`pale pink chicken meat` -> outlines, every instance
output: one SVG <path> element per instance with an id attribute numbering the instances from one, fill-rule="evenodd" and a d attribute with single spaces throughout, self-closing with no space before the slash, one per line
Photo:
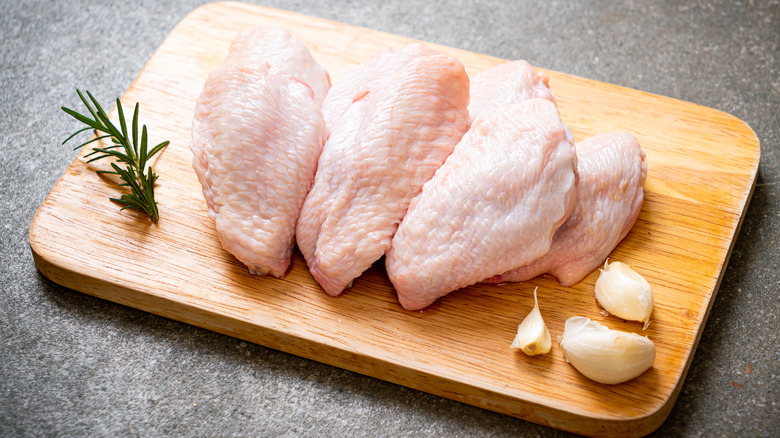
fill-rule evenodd
<path id="1" fill-rule="evenodd" d="M 330 87 L 330 79 L 327 72 L 314 58 L 302 42 L 292 37 L 286 29 L 274 26 L 261 25 L 244 29 L 233 40 L 227 57 L 223 63 L 227 65 L 267 64 L 292 76 L 297 80 L 310 87 L 314 95 L 314 99 L 318 105 L 321 105 Z"/>
<path id="2" fill-rule="evenodd" d="M 549 251 L 552 235 L 567 218 L 575 202 L 577 181 L 575 152 L 571 139 L 560 118 L 555 103 L 541 99 L 530 99 L 521 103 L 486 112 L 477 118 L 449 158 L 412 202 L 394 237 L 386 258 L 387 273 L 397 292 L 400 305 L 409 310 L 422 309 L 450 292 L 531 262 Z"/>
<path id="3" fill-rule="evenodd" d="M 467 128 L 469 81 L 463 65 L 454 58 L 422 45 L 414 44 L 399 50 L 383 52 L 335 83 L 324 103 L 331 135 L 324 146 L 314 184 L 303 206 L 296 231 L 298 245 L 314 277 L 328 294 L 337 295 L 385 253 L 410 201 L 446 159 Z"/>
<path id="4" fill-rule="evenodd" d="M 289 266 L 294 240 L 295 225 L 305 197 L 313 181 L 321 148 L 327 136 L 327 129 L 312 87 L 302 82 L 300 72 L 310 66 L 305 55 L 292 53 L 291 58 L 305 60 L 299 67 L 290 59 L 278 62 L 283 68 L 295 71 L 299 76 L 295 77 L 274 66 L 270 56 L 268 62 L 259 62 L 239 56 L 232 50 L 227 62 L 210 74 L 196 103 L 192 129 L 193 167 L 202 186 L 210 217 L 215 221 L 216 230 L 223 247 L 256 274 L 283 276 Z M 240 46 L 259 54 L 263 50 L 242 40 Z M 306 50 L 304 46 L 290 43 L 300 50 Z M 268 50 L 274 53 L 279 47 L 273 47 Z"/>
<path id="5" fill-rule="evenodd" d="M 512 104 L 518 103 L 531 98 L 541 98 L 556 102 L 553 92 L 548 86 L 549 78 L 542 72 L 536 70 L 528 62 L 520 60 L 504 63 L 484 71 L 474 77 L 471 84 L 471 92 L 469 110 L 471 121 L 484 112 Z"/>
<path id="6" fill-rule="evenodd" d="M 322 111 L 328 126 L 332 127 L 337 120 L 357 101 L 362 99 L 371 90 L 375 90 L 382 87 L 388 80 L 387 76 L 388 72 L 396 72 L 417 57 L 434 54 L 433 50 L 421 45 L 412 45 L 403 50 L 385 49 L 374 55 L 369 61 L 354 67 L 344 73 L 332 87 L 328 94 L 327 98 L 323 103 Z"/>
<path id="7" fill-rule="evenodd" d="M 647 164 L 645 156 L 636 139 L 628 133 L 614 134 L 601 134 L 576 144 L 579 179 L 577 200 L 571 215 L 555 234 L 550 250 L 547 254 L 529 264 L 492 278 L 489 282 L 525 281 L 547 272 L 556 277 L 563 286 L 568 286 L 576 283 L 603 264 L 608 255 L 627 234 L 635 222 L 641 209 L 644 197 L 643 187 L 647 174 Z"/>

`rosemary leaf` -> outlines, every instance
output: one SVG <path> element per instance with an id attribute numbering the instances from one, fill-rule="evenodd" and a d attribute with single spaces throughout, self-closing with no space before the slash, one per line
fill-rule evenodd
<path id="1" fill-rule="evenodd" d="M 61 143 L 64 145 L 66 143 L 71 139 L 77 135 L 81 133 L 93 129 L 89 126 L 87 126 L 75 132 L 64 141 Z"/>
<path id="2" fill-rule="evenodd" d="M 90 92 L 86 91 L 89 100 L 77 88 L 76 92 L 92 117 L 87 116 L 65 107 L 60 108 L 66 113 L 87 126 L 77 131 L 65 140 L 63 145 L 80 133 L 90 130 L 94 131 L 96 136 L 73 149 L 78 149 L 96 141 L 110 139 L 112 145 L 105 147 L 92 147 L 92 151 L 84 157 L 95 156 L 86 162 L 91 162 L 112 156 L 116 161 L 111 163 L 112 171 L 98 169 L 97 174 L 108 174 L 117 175 L 121 182 L 117 185 L 130 188 L 130 193 L 123 194 L 118 198 L 108 198 L 123 206 L 120 210 L 135 209 L 143 212 L 154 222 L 159 221 L 159 213 L 154 196 L 154 185 L 158 177 L 154 172 L 151 166 L 147 167 L 147 161 L 167 146 L 169 141 L 162 142 L 149 151 L 148 146 L 147 128 L 143 124 L 140 145 L 138 141 L 138 122 L 139 104 L 135 104 L 130 134 L 121 102 L 117 99 L 117 112 L 119 120 L 119 129 L 110 121 L 105 111 Z M 133 135 L 131 139 L 127 138 L 129 134 Z M 125 167 L 121 167 L 117 163 L 121 163 Z M 97 137 L 98 133 L 105 134 Z"/>
<path id="3" fill-rule="evenodd" d="M 106 138 L 110 138 L 112 136 L 108 135 L 104 135 L 104 136 L 95 137 L 88 141 L 80 145 L 75 147 L 74 150 L 82 148 L 82 147 L 94 142 L 99 141 Z M 86 156 L 93 154 L 91 153 Z"/>

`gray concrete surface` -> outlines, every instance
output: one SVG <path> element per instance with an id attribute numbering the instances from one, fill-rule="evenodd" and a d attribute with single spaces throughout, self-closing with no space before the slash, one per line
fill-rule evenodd
<path id="1" fill-rule="evenodd" d="M 58 108 L 77 105 L 76 87 L 90 89 L 104 103 L 122 94 L 175 24 L 201 2 L 188 0 L 102 2 L 101 1 L 0 1 L 0 236 L 2 260 L 0 272 L 0 436 L 564 436 L 557 431 L 244 342 L 80 294 L 53 284 L 36 271 L 27 241 L 28 228 L 35 211 L 76 153 L 60 143 L 75 126 Z M 728 112 L 746 121 L 757 133 L 763 150 L 755 191 L 698 350 L 673 412 L 656 434 L 660 436 L 780 436 L 779 354 L 780 218 L 780 46 L 780 3 L 776 1 L 516 1 L 429 1 L 387 0 L 376 2 L 299 0 L 265 2 L 271 6 L 506 58 L 523 58 L 538 66 L 690 101 Z"/>

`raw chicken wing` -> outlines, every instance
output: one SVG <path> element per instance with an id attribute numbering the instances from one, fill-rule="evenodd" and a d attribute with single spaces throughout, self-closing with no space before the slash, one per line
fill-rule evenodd
<path id="1" fill-rule="evenodd" d="M 571 139 L 560 118 L 555 104 L 547 100 L 531 99 L 521 103 L 486 112 L 477 118 L 447 161 L 424 186 L 421 195 L 413 200 L 394 238 L 386 259 L 388 274 L 397 291 L 400 304 L 408 310 L 422 309 L 450 292 L 531 262 L 548 252 L 552 237 L 559 226 L 563 224 L 574 206 L 577 180 L 575 151 Z"/>
<path id="2" fill-rule="evenodd" d="M 446 159 L 467 128 L 469 80 L 462 64 L 454 58 L 422 45 L 415 44 L 398 51 L 383 52 L 371 60 L 356 73 L 347 72 L 335 85 L 322 106 L 332 109 L 328 120 L 331 133 L 323 149 L 314 185 L 304 204 L 296 231 L 298 244 L 314 277 L 328 294 L 337 295 L 385 253 L 410 201 Z"/>
<path id="3" fill-rule="evenodd" d="M 289 40 L 289 35 L 285 38 L 268 41 L 260 39 L 259 46 L 252 45 L 248 40 L 240 39 L 233 47 L 226 63 L 210 74 L 196 103 L 192 132 L 193 167 L 202 186 L 210 216 L 215 222 L 218 235 L 224 249 L 231 253 L 254 273 L 282 277 L 289 265 L 293 246 L 295 225 L 306 194 L 313 181 L 319 155 L 327 134 L 325 123 L 311 87 L 300 80 L 304 77 L 316 77 L 319 83 L 328 83 L 321 67 L 308 72 L 310 55 L 302 44 Z M 273 54 L 266 62 L 259 62 L 251 57 L 263 53 L 263 44 L 274 44 L 266 49 Z M 279 53 L 279 46 L 286 47 L 287 58 Z M 253 55 L 244 57 L 239 50 L 251 51 Z M 281 69 L 294 70 L 296 77 Z"/>
<path id="4" fill-rule="evenodd" d="M 576 144 L 579 178 L 577 201 L 571 215 L 556 233 L 549 253 L 529 264 L 493 278 L 490 282 L 525 281 L 547 272 L 556 277 L 564 287 L 579 281 L 602 264 L 612 250 L 626 235 L 636 220 L 644 199 L 643 187 L 647 173 L 647 163 L 644 154 L 635 138 L 627 133 L 615 134 L 601 134 Z"/>

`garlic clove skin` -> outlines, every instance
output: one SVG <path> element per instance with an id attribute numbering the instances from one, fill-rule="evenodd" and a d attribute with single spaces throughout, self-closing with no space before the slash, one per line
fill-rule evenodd
<path id="1" fill-rule="evenodd" d="M 537 288 L 534 289 L 534 307 L 522 322 L 518 326 L 517 334 L 511 346 L 514 349 L 520 349 L 526 354 L 531 356 L 549 353 L 551 349 L 551 337 L 546 325 L 541 315 L 538 304 L 537 295 Z"/>
<path id="2" fill-rule="evenodd" d="M 645 279 L 628 265 L 620 262 L 606 263 L 595 285 L 595 296 L 600 305 L 608 312 L 616 316 L 628 320 L 645 322 L 643 329 L 647 328 L 650 322 L 650 318 L 653 308 L 653 298 L 651 286 Z"/>
<path id="3" fill-rule="evenodd" d="M 647 338 L 639 335 L 610 329 L 585 317 L 576 316 L 570 318 L 566 321 L 563 335 L 560 341 L 566 360 L 585 376 L 597 382 L 607 384 L 618 384 L 632 379 L 640 375 L 652 366 L 656 352 L 654 343 Z"/>

